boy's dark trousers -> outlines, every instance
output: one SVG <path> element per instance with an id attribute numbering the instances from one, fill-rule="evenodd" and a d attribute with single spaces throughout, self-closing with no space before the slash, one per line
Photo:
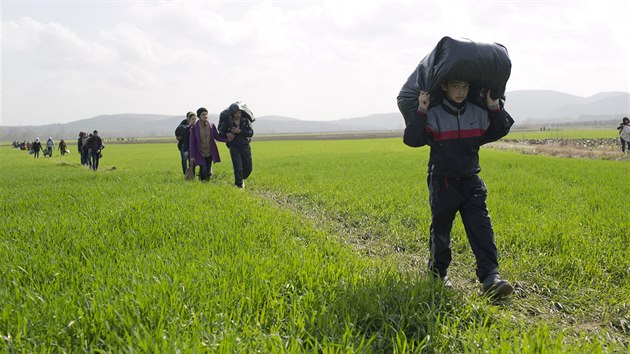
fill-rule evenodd
<path id="1" fill-rule="evenodd" d="M 90 154 L 87 148 L 83 149 L 82 150 L 82 165 L 89 165 L 91 168 L 91 161 Z"/>
<path id="2" fill-rule="evenodd" d="M 243 185 L 243 180 L 248 178 L 252 171 L 253 166 L 252 163 L 251 148 L 249 144 L 242 146 L 230 146 L 229 149 L 234 171 L 235 185 L 242 187 Z"/>
<path id="3" fill-rule="evenodd" d="M 487 189 L 481 178 L 477 175 L 459 178 L 448 178 L 430 175 L 428 179 L 429 196 L 432 214 L 432 222 L 430 232 L 430 250 L 429 271 L 442 277 L 447 276 L 447 269 L 451 261 L 451 228 L 457 212 L 459 211 L 470 244 L 477 261 L 476 273 L 481 283 L 489 276 L 494 276 L 498 274 L 498 253 L 494 238 L 492 224 L 486 204 Z"/>
<path id="4" fill-rule="evenodd" d="M 213 161 L 212 156 L 204 156 L 205 163 L 205 167 L 204 165 L 200 165 L 199 178 L 199 180 L 204 181 L 208 181 L 210 177 L 212 174 L 212 163 Z"/>
<path id="5" fill-rule="evenodd" d="M 89 153 L 91 160 L 91 168 L 95 171 L 97 171 L 99 164 L 100 156 L 100 152 L 90 150 Z"/>
<path id="6" fill-rule="evenodd" d="M 188 167 L 188 163 L 189 159 L 188 158 L 187 151 L 182 147 L 180 150 L 181 163 L 183 174 L 186 175 L 186 172 Z"/>

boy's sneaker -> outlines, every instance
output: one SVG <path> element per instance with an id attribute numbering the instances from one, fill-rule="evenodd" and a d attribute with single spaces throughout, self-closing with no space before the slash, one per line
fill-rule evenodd
<path id="1" fill-rule="evenodd" d="M 431 273 L 430 274 L 430 275 L 435 282 L 439 283 L 440 286 L 447 288 L 451 288 L 454 286 L 447 275 L 443 276 L 438 276 L 437 274 Z"/>
<path id="2" fill-rule="evenodd" d="M 481 290 L 482 294 L 491 298 L 496 299 L 502 298 L 509 295 L 513 293 L 514 289 L 512 285 L 506 280 L 501 279 L 499 276 L 494 277 L 494 278 L 482 283 Z"/>
<path id="3" fill-rule="evenodd" d="M 443 287 L 448 288 L 453 288 L 453 285 L 448 276 L 439 277 Z"/>

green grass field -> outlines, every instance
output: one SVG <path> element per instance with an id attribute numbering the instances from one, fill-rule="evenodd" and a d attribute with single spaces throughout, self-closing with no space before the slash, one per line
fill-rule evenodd
<path id="1" fill-rule="evenodd" d="M 453 289 L 443 289 L 429 281 L 425 273 L 430 215 L 426 185 L 427 148 L 409 149 L 398 138 L 330 141 L 264 141 L 252 143 L 254 170 L 243 191 L 234 187 L 228 151 L 221 147 L 223 162 L 214 167 L 215 176 L 207 183 L 184 181 L 175 144 L 107 145 L 98 173 L 80 166 L 72 145 L 70 156 L 34 160 L 30 154 L 7 147 L 0 147 L 0 188 L 2 215 L 0 226 L 0 350 L 4 352 L 318 352 L 329 353 L 486 352 L 492 353 L 603 352 L 630 353 L 630 219 L 627 212 L 629 164 L 625 161 L 566 159 L 481 149 L 482 176 L 489 188 L 488 205 L 494 224 L 503 276 L 515 283 L 518 292 L 508 300 L 495 303 L 477 295 L 473 256 L 458 217 L 453 230 Z"/>

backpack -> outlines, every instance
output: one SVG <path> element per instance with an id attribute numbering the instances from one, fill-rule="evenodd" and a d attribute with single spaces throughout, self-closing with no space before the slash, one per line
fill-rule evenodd
<path id="1" fill-rule="evenodd" d="M 220 132 L 226 133 L 228 129 L 229 124 L 226 124 L 230 119 L 229 109 L 227 108 L 221 112 L 219 118 L 219 122 L 217 128 Z M 234 103 L 237 104 L 242 113 L 243 118 L 244 117 L 251 123 L 255 122 L 255 118 L 251 110 L 247 106 L 247 104 L 239 101 Z"/>
<path id="2" fill-rule="evenodd" d="M 230 118 L 230 117 L 228 109 L 224 109 L 220 114 L 219 117 L 219 121 L 217 129 L 221 132 L 226 133 L 229 128 L 227 127 L 229 126 L 228 122 Z"/>

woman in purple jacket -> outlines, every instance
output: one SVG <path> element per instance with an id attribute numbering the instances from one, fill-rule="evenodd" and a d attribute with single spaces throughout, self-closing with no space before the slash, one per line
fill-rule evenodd
<path id="1" fill-rule="evenodd" d="M 212 162 L 216 163 L 221 162 L 218 149 L 215 141 L 228 142 L 230 137 L 224 138 L 220 136 L 216 127 L 213 123 L 208 121 L 208 110 L 202 107 L 197 110 L 197 115 L 199 119 L 190 129 L 190 140 L 189 153 L 192 166 L 200 166 L 199 180 L 203 181 L 207 181 L 212 174 Z"/>

